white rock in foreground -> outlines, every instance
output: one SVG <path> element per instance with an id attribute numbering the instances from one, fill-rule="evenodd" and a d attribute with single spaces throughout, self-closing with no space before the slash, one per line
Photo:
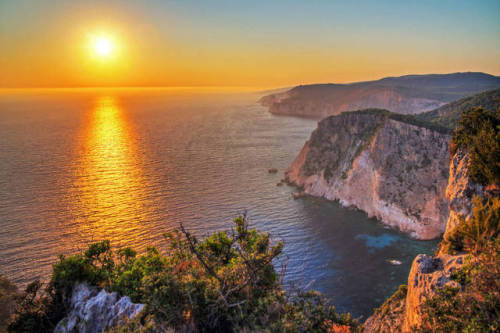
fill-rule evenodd
<path id="1" fill-rule="evenodd" d="M 96 288 L 84 284 L 80 284 L 75 287 L 71 300 L 70 310 L 69 314 L 58 323 L 54 331 L 55 333 L 78 332 L 87 333 L 100 332 L 117 325 L 124 323 L 124 319 L 131 319 L 141 312 L 145 304 L 138 304 L 131 302 L 130 298 L 126 296 L 120 298 L 116 292 L 108 293 L 104 289 L 99 292 Z"/>

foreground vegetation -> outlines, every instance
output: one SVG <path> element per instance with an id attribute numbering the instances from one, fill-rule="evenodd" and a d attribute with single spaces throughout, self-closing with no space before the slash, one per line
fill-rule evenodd
<path id="1" fill-rule="evenodd" d="M 286 293 L 282 288 L 280 276 L 274 269 L 272 261 L 281 254 L 284 245 L 280 242 L 273 242 L 269 235 L 250 228 L 245 217 L 235 219 L 235 228 L 228 232 L 215 233 L 201 241 L 182 228 L 166 235 L 167 248 L 164 254 L 152 247 L 143 256 L 128 248 L 112 251 L 109 241 L 92 244 L 84 253 L 69 257 L 60 257 L 59 262 L 54 265 L 51 280 L 45 288 L 37 281 L 29 285 L 19 301 L 14 320 L 9 327 L 10 332 L 50 332 L 68 311 L 68 302 L 75 284 L 83 282 L 130 296 L 132 301 L 147 304 L 138 319 L 114 331 L 154 331 L 169 328 L 177 331 L 223 332 L 246 331 L 292 332 L 349 331 L 358 324 L 348 315 L 339 315 L 318 292 L 298 290 L 294 293 Z"/>
<path id="2" fill-rule="evenodd" d="M 358 114 L 362 115 L 364 114 L 381 116 L 390 119 L 431 130 L 436 131 L 443 134 L 449 134 L 453 131 L 451 129 L 438 123 L 432 122 L 428 120 L 421 118 L 416 115 L 395 113 L 384 109 L 369 108 L 367 109 L 352 111 L 344 112 L 341 114 Z"/>
<path id="3" fill-rule="evenodd" d="M 453 254 L 460 252 L 465 252 L 469 253 L 466 264 L 451 275 L 451 279 L 456 282 L 456 286 L 448 286 L 438 291 L 435 296 L 425 302 L 422 308 L 424 320 L 422 324 L 421 332 L 498 332 L 500 328 L 500 241 L 498 237 L 500 229 L 500 198 L 494 198 L 483 200 L 476 198 L 473 214 L 469 219 L 461 221 L 455 230 L 443 240 L 441 246 L 444 251 Z"/>
<path id="4" fill-rule="evenodd" d="M 440 245 L 445 253 L 454 254 L 465 251 L 474 254 L 479 254 L 484 251 L 491 248 L 492 244 L 496 244 L 500 230 L 500 198 L 496 197 L 484 200 L 477 197 L 474 200 L 474 206 L 472 216 L 466 220 L 462 219 L 454 230 L 446 235 Z"/>
<path id="5" fill-rule="evenodd" d="M 482 108 L 476 108 L 463 113 L 458 125 L 453 134 L 452 144 L 450 148 L 452 155 L 459 148 L 470 153 L 469 170 L 471 179 L 477 183 L 484 185 L 500 185 L 500 109 L 493 111 L 489 111 Z"/>
<path id="6" fill-rule="evenodd" d="M 17 287 L 8 280 L 4 278 L 0 275 L 0 332 L 4 332 L 6 329 L 12 316 L 13 309 L 15 305 L 15 300 L 17 293 Z"/>

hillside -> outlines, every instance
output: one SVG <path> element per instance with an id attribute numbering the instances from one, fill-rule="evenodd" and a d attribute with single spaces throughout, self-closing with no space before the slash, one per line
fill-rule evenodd
<path id="1" fill-rule="evenodd" d="M 482 73 L 467 72 L 463 73 L 419 75 L 409 75 L 398 77 L 389 77 L 374 81 L 360 82 L 345 84 L 318 84 L 299 86 L 284 92 L 267 95 L 261 98 L 260 103 L 268 107 L 270 112 L 276 114 L 318 118 L 322 118 L 329 115 L 336 115 L 342 112 L 370 108 L 380 108 L 403 114 L 416 114 L 436 109 L 450 102 L 488 90 L 500 88 L 500 77 Z"/>
<path id="2" fill-rule="evenodd" d="M 500 108 L 500 89 L 495 89 L 458 100 L 445 105 L 437 109 L 417 115 L 416 118 L 421 120 L 430 122 L 444 126 L 451 129 L 455 128 L 462 114 L 466 111 L 477 107 L 481 107 L 488 111 L 494 111 Z"/>

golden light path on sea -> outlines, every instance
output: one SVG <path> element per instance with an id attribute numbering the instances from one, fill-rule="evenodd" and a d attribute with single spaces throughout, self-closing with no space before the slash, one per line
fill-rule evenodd
<path id="1" fill-rule="evenodd" d="M 88 241 L 109 240 L 115 246 L 129 245 L 136 242 L 139 235 L 147 232 L 147 226 L 148 214 L 145 184 L 146 184 L 137 150 L 135 134 L 126 117 L 125 112 L 112 96 L 98 97 L 90 115 L 83 133 L 79 166 L 75 184 L 78 193 L 73 204 L 78 213 L 79 220 L 77 224 L 81 237 Z"/>

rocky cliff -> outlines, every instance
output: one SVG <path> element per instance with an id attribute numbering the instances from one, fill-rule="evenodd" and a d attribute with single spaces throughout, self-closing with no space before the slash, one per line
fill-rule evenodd
<path id="1" fill-rule="evenodd" d="M 363 332 L 367 333 L 384 332 L 414 332 L 422 321 L 422 315 L 421 306 L 428 299 L 435 295 L 438 290 L 446 286 L 459 287 L 458 283 L 452 279 L 452 274 L 462 267 L 465 263 L 465 254 L 453 256 L 445 254 L 435 257 L 420 254 L 413 261 L 408 280 L 408 285 L 402 288 L 393 296 L 386 301 L 380 309 L 376 310 L 374 314 L 366 320 Z"/>
<path id="2" fill-rule="evenodd" d="M 375 332 L 412 332 L 419 327 L 422 322 L 422 306 L 426 300 L 434 296 L 436 292 L 446 286 L 462 288 L 460 284 L 452 278 L 452 274 L 460 269 L 466 262 L 467 254 L 450 255 L 441 249 L 436 257 L 420 254 L 413 261 L 408 279 L 408 284 L 405 290 L 405 294 L 399 297 L 390 297 L 382 307 L 383 311 L 377 311 L 365 321 L 364 332 L 368 333 Z M 482 186 L 471 181 L 468 167 L 469 155 L 459 148 L 450 161 L 450 172 L 448 184 L 446 190 L 446 195 L 449 205 L 449 217 L 446 224 L 445 236 L 454 230 L 460 220 L 469 218 L 472 213 L 474 195 L 484 197 L 485 193 Z"/>
<path id="3" fill-rule="evenodd" d="M 437 109 L 447 103 L 484 91 L 500 87 L 500 77 L 482 73 L 453 73 L 451 74 L 410 75 L 398 77 L 389 77 L 374 81 L 358 82 L 347 84 L 318 84 L 298 86 L 287 91 L 267 95 L 260 100 L 261 104 L 268 107 L 270 112 L 276 114 L 318 118 L 322 118 L 329 115 L 337 115 L 343 112 L 367 108 L 381 108 L 403 114 L 415 114 Z M 446 112 L 440 109 L 439 114 Z"/>
<path id="4" fill-rule="evenodd" d="M 450 214 L 446 225 L 445 236 L 455 229 L 460 220 L 469 218 L 472 212 L 474 196 L 484 197 L 484 190 L 482 185 L 473 182 L 470 178 L 468 172 L 469 154 L 466 154 L 463 150 L 458 150 L 451 159 L 450 164 L 450 175 L 448 185 L 446 191 L 446 196 L 449 202 Z"/>
<path id="5" fill-rule="evenodd" d="M 444 232 L 448 213 L 448 204 L 444 193 L 448 182 L 449 135 L 432 129 L 410 123 L 387 111 L 379 110 L 368 110 L 345 113 L 322 120 L 286 173 L 286 180 L 302 188 L 305 193 L 338 201 L 345 206 L 354 206 L 390 226 L 405 232 L 418 239 L 430 239 L 438 237 Z"/>

